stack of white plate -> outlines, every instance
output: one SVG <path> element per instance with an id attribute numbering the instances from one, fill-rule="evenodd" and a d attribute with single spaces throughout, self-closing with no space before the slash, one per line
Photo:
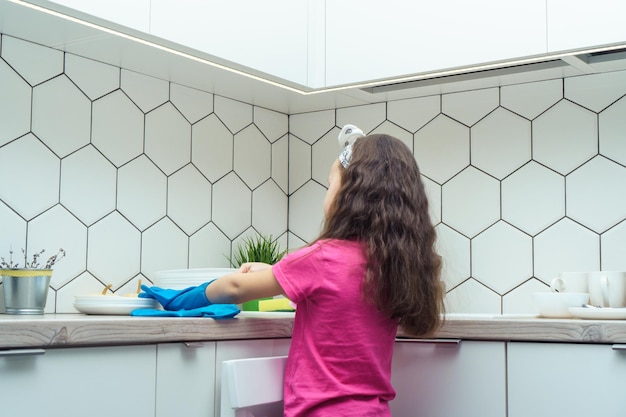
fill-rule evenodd
<path id="1" fill-rule="evenodd" d="M 184 269 L 159 271 L 155 273 L 154 280 L 154 285 L 161 288 L 178 289 L 183 289 L 192 286 L 200 285 L 211 280 L 237 271 L 237 269 L 231 268 L 196 268 L 194 269 Z"/>
<path id="2" fill-rule="evenodd" d="M 75 295 L 74 307 L 79 311 L 85 314 L 110 315 L 128 315 L 132 311 L 136 309 L 156 309 L 160 308 L 160 304 L 154 299 L 133 297 L 129 296 L 109 295 Z"/>

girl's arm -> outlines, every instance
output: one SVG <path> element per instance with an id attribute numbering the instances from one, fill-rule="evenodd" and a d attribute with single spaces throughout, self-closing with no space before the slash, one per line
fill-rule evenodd
<path id="1" fill-rule="evenodd" d="M 214 304 L 237 304 L 261 298 L 271 297 L 277 295 L 284 294 L 282 287 L 280 286 L 273 273 L 271 267 L 267 267 L 257 270 L 250 269 L 250 272 L 236 272 L 219 278 L 206 287 L 205 293 L 208 300 Z"/>

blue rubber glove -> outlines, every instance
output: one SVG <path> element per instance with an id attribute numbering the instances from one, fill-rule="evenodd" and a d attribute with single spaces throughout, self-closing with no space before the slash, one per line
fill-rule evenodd
<path id="1" fill-rule="evenodd" d="M 208 285 L 216 279 L 214 279 L 198 286 L 192 286 L 182 290 L 166 289 L 154 286 L 150 287 L 145 285 L 141 285 L 142 292 L 138 294 L 138 298 L 151 298 L 157 300 L 165 310 L 173 311 L 184 310 L 191 310 L 211 305 L 205 294 L 205 290 Z"/>
<path id="2" fill-rule="evenodd" d="M 187 310 L 170 311 L 153 309 L 136 309 L 131 312 L 131 316 L 145 316 L 168 317 L 207 317 L 217 319 L 231 318 L 237 315 L 240 311 L 238 307 L 234 304 L 213 304 L 208 306 Z"/>

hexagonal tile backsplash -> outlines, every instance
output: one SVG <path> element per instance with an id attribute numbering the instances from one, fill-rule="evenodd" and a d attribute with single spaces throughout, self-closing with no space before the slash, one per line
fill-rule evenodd
<path id="1" fill-rule="evenodd" d="M 352 122 L 367 132 L 388 132 L 410 145 L 421 168 L 438 237 L 438 249 L 444 259 L 443 277 L 448 290 L 447 303 L 449 312 L 532 313 L 531 292 L 547 290 L 547 283 L 561 270 L 626 270 L 626 72 L 590 75 L 306 113 L 291 116 L 75 56 L 3 35 L 0 45 L 0 256 L 7 256 L 9 248 L 53 251 L 62 246 L 69 254 L 55 269 L 46 312 L 76 312 L 71 305 L 75 294 L 99 291 L 105 283 L 121 293 L 134 290 L 138 279 L 150 280 L 156 270 L 228 266 L 227 256 L 242 238 L 257 233 L 272 234 L 285 247 L 296 248 L 315 238 L 320 229 L 327 171 L 338 151 L 335 139 L 341 125 Z"/>

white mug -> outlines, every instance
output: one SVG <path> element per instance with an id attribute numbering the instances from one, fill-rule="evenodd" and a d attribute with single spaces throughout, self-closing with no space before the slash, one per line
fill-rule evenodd
<path id="1" fill-rule="evenodd" d="M 595 271 L 589 273 L 589 285 L 590 303 L 595 306 L 603 307 L 620 308 L 626 307 L 626 272 L 608 271 Z"/>
<path id="2" fill-rule="evenodd" d="M 561 272 L 558 276 L 551 281 L 550 286 L 552 292 L 570 292 L 587 293 L 589 292 L 588 285 L 588 272 Z"/>

